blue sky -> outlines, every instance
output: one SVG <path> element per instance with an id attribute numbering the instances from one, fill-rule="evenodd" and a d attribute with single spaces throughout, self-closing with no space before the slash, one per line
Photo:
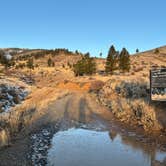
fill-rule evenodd
<path id="1" fill-rule="evenodd" d="M 132 54 L 137 47 L 141 50 L 145 50 L 164 45 L 166 45 L 166 13 L 165 9 L 166 5 L 166 0 L 1 0 L 0 5 L 1 6 L 0 13 L 0 48 L 9 47 L 40 48 L 68 48 L 73 51 L 77 49 L 83 52 L 89 52 L 96 57 L 101 52 L 106 55 L 110 45 L 114 44 L 118 50 L 125 46 Z"/>

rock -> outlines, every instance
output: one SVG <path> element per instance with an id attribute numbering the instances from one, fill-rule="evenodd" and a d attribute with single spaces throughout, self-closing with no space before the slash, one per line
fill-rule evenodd
<path id="1" fill-rule="evenodd" d="M 15 98 L 13 99 L 14 103 L 19 104 L 21 101 L 20 97 L 17 95 L 13 97 Z"/>
<path id="2" fill-rule="evenodd" d="M 10 108 L 11 107 L 15 106 L 15 104 L 20 104 L 22 100 L 24 100 L 28 94 L 28 92 L 22 87 L 15 86 L 11 86 L 4 84 L 0 84 L 0 113 L 5 112 L 3 111 L 8 111 Z"/>

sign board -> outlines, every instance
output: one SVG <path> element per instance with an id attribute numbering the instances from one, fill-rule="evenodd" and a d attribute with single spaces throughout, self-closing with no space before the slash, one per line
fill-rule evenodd
<path id="1" fill-rule="evenodd" d="M 150 79 L 151 95 L 151 100 L 162 101 L 166 101 L 166 68 L 161 68 L 159 69 L 152 69 L 150 72 Z"/>

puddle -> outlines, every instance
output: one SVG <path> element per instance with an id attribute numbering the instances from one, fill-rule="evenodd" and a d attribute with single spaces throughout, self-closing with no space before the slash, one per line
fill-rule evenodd
<path id="1" fill-rule="evenodd" d="M 158 151 L 152 148 L 140 145 L 139 146 L 139 142 L 135 143 L 129 139 L 124 139 L 118 134 L 105 131 L 95 131 L 79 128 L 74 128 L 64 131 L 60 131 L 54 135 L 52 141 L 52 145 L 48 152 L 47 160 L 48 166 L 102 166 L 123 166 L 154 166 L 158 165 L 165 166 L 164 161 L 166 158 L 166 153 Z"/>

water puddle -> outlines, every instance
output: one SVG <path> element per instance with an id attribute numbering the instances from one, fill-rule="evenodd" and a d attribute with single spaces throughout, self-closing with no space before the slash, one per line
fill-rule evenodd
<path id="1" fill-rule="evenodd" d="M 49 149 L 47 158 L 48 166 L 102 166 L 100 165 L 107 166 L 138 166 L 155 166 L 159 165 L 161 166 L 165 166 L 166 158 L 166 153 L 158 151 L 152 148 L 141 145 L 139 142 L 135 143 L 132 139 L 124 138 L 118 134 L 105 131 L 94 131 L 86 129 L 78 128 L 72 128 L 65 131 L 60 131 L 53 136 L 52 143 L 52 147 Z"/>

